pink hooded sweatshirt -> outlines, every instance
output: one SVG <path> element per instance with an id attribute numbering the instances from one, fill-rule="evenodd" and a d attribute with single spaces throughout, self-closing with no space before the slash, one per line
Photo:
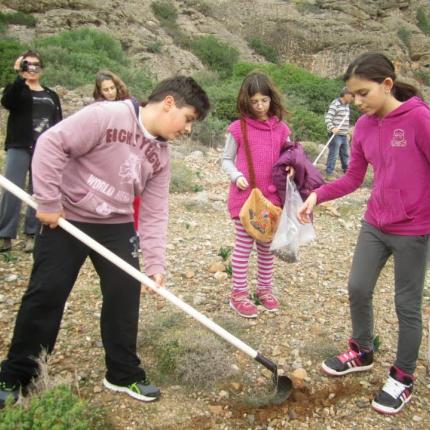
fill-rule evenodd
<path id="1" fill-rule="evenodd" d="M 364 216 L 365 221 L 384 232 L 399 235 L 422 235 L 430 233 L 430 109 L 420 98 L 412 97 L 382 119 L 375 116 L 361 116 L 355 126 L 349 167 L 345 175 L 333 182 L 316 189 L 318 203 L 334 199 L 353 192 L 362 184 L 368 165 L 372 165 L 374 172 L 372 192 L 367 204 L 367 209 Z"/>
<path id="2" fill-rule="evenodd" d="M 79 111 L 46 131 L 38 140 L 32 163 L 34 196 L 38 204 L 38 211 L 49 213 L 64 211 L 66 219 L 80 222 L 110 224 L 133 222 L 133 196 L 141 196 L 139 225 L 139 237 L 145 263 L 145 272 L 149 275 L 165 272 L 165 256 L 168 210 L 168 198 L 170 174 L 169 163 L 169 149 L 167 143 L 146 138 L 137 117 L 133 104 L 128 101 L 94 103 Z"/>

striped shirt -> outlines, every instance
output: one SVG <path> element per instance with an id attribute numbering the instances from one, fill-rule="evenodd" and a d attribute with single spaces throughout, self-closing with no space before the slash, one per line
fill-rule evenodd
<path id="1" fill-rule="evenodd" d="M 328 110 L 325 116 L 325 121 L 328 131 L 331 132 L 333 128 L 339 128 L 338 134 L 345 135 L 349 132 L 349 125 L 350 109 L 348 103 L 344 104 L 340 101 L 340 98 L 336 98 L 330 105 Z M 341 126 L 340 125 L 343 119 L 343 122 Z M 343 118 L 347 115 L 346 119 Z"/>

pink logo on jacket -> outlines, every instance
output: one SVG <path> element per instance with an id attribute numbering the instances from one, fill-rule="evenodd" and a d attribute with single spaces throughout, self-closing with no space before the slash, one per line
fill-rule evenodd
<path id="1" fill-rule="evenodd" d="M 405 133 L 403 129 L 395 129 L 393 132 L 393 136 L 391 142 L 391 146 L 396 147 L 403 147 L 407 146 L 407 141 L 405 137 Z"/>

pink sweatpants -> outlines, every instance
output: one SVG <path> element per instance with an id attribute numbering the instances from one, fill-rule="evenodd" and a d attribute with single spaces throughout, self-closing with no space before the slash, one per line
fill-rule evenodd
<path id="1" fill-rule="evenodd" d="M 232 256 L 233 289 L 233 293 L 246 292 L 248 289 L 248 278 L 247 280 L 249 259 L 254 243 L 254 239 L 247 234 L 239 219 L 234 219 L 236 236 L 234 248 Z M 272 284 L 273 262 L 274 257 L 270 250 L 270 243 L 263 243 L 255 240 L 257 252 L 257 290 L 272 290 Z"/>

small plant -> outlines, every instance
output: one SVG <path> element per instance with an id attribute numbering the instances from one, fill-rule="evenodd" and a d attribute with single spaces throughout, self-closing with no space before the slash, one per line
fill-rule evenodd
<path id="1" fill-rule="evenodd" d="M 261 305 L 261 302 L 259 298 L 255 292 L 251 294 L 251 300 L 253 301 L 256 306 Z"/>
<path id="2" fill-rule="evenodd" d="M 161 53 L 163 45 L 161 41 L 154 41 L 148 45 L 147 50 L 152 53 Z"/>
<path id="3" fill-rule="evenodd" d="M 233 273 L 232 269 L 232 265 L 231 262 L 230 262 L 225 265 L 225 272 L 230 276 L 228 277 L 232 277 Z"/>
<path id="4" fill-rule="evenodd" d="M 3 259 L 6 263 L 15 262 L 17 260 L 17 256 L 15 256 L 11 251 L 7 251 L 3 253 L 2 254 Z"/>
<path id="5" fill-rule="evenodd" d="M 221 247 L 219 250 L 217 255 L 221 257 L 223 261 L 227 261 L 227 260 L 231 254 L 231 247 Z"/>
<path id="6" fill-rule="evenodd" d="M 423 7 L 419 7 L 417 11 L 416 16 L 417 21 L 417 25 L 423 33 L 428 34 L 430 33 L 430 25 L 427 13 Z"/>
<path id="7" fill-rule="evenodd" d="M 204 189 L 203 185 L 199 184 L 194 184 L 192 187 L 192 191 L 196 193 L 199 192 L 203 191 Z"/>
<path id="8" fill-rule="evenodd" d="M 381 347 L 382 342 L 379 335 L 376 335 L 373 340 L 373 348 L 374 352 L 378 352 L 380 349 L 380 345 Z"/>
<path id="9" fill-rule="evenodd" d="M 27 405 L 13 405 L 9 402 L 6 402 L 6 406 L 0 413 L 0 430 L 6 430 L 19 429 L 24 430 L 41 429 L 70 430 L 93 429 L 95 430 L 112 429 L 112 425 L 108 420 L 105 412 L 93 405 L 91 407 L 84 401 L 80 399 L 65 385 L 59 385 L 51 389 L 43 392 L 37 395 L 32 396 Z"/>
<path id="10" fill-rule="evenodd" d="M 411 32 L 407 29 L 405 27 L 401 27 L 398 31 L 397 34 L 399 38 L 409 50 L 410 46 Z"/>

